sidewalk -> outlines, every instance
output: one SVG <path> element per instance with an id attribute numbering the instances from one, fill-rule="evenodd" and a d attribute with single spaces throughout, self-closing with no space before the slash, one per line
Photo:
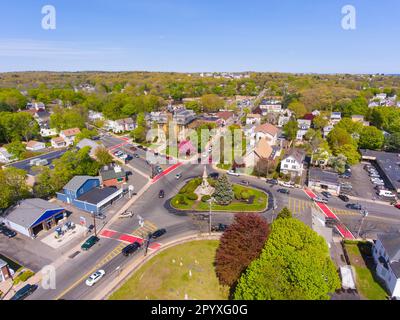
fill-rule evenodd
<path id="1" fill-rule="evenodd" d="M 131 274 L 138 269 L 152 258 L 165 250 L 177 245 L 182 244 L 186 242 L 192 241 L 209 240 L 219 240 L 221 235 L 222 234 L 215 234 L 211 235 L 207 233 L 207 234 L 196 235 L 192 235 L 184 237 L 177 239 L 165 244 L 158 250 L 152 252 L 146 256 L 143 256 L 138 259 L 133 261 L 120 271 L 120 273 L 102 290 L 97 293 L 93 300 L 105 300 L 124 283 Z"/>

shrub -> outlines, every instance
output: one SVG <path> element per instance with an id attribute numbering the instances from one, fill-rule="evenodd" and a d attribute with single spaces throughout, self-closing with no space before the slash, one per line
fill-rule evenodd
<path id="1" fill-rule="evenodd" d="M 198 195 L 194 193 L 190 193 L 185 196 L 190 200 L 194 201 L 198 199 Z"/>
<path id="2" fill-rule="evenodd" d="M 211 197 L 210 195 L 206 195 L 202 196 L 201 200 L 202 202 L 206 202 L 210 201 Z"/>
<path id="3" fill-rule="evenodd" d="M 27 270 L 22 272 L 16 277 L 15 277 L 13 281 L 14 285 L 16 285 L 21 282 L 25 282 L 26 281 L 34 275 L 34 271 L 33 273 L 31 270 Z"/>
<path id="4" fill-rule="evenodd" d="M 250 194 L 246 191 L 242 191 L 241 194 L 241 199 L 246 201 L 250 198 Z"/>
<path id="5" fill-rule="evenodd" d="M 187 203 L 184 195 L 178 195 L 178 197 L 177 197 L 175 202 L 176 202 L 177 205 L 187 205 Z"/>

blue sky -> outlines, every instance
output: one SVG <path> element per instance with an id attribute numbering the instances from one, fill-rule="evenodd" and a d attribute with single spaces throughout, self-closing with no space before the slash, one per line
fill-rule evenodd
<path id="1" fill-rule="evenodd" d="M 75 71 L 94 70 L 117 71 L 131 70 L 193 72 L 204 71 L 240 71 L 342 73 L 400 73 L 400 1 L 395 0 L 180 0 L 9 0 L 0 2 L 0 71 L 50 70 L 59 71 Z M 342 7 L 350 3 L 356 8 L 357 20 L 356 30 L 348 31 L 341 29 Z M 42 30 L 42 6 L 51 4 L 56 8 L 57 16 L 56 30 Z"/>

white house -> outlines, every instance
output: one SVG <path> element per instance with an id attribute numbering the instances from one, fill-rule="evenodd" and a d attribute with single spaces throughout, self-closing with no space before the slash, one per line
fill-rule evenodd
<path id="1" fill-rule="evenodd" d="M 311 127 L 311 120 L 303 119 L 299 119 L 297 120 L 298 124 L 298 130 L 296 139 L 300 141 L 302 141 L 304 136 Z"/>
<path id="2" fill-rule="evenodd" d="M 89 120 L 92 121 L 100 120 L 104 120 L 104 117 L 102 113 L 101 112 L 97 112 L 92 110 L 89 110 L 88 117 Z"/>
<path id="3" fill-rule="evenodd" d="M 46 147 L 45 143 L 32 140 L 26 144 L 26 150 L 31 151 L 39 151 L 45 149 Z"/>
<path id="4" fill-rule="evenodd" d="M 0 163 L 7 163 L 11 162 L 14 158 L 14 156 L 8 152 L 5 148 L 0 148 Z"/>
<path id="5" fill-rule="evenodd" d="M 336 125 L 338 123 L 342 120 L 342 116 L 341 112 L 332 112 L 330 119 L 330 120 L 332 124 L 332 125 Z"/>
<path id="6" fill-rule="evenodd" d="M 246 118 L 246 125 L 260 125 L 261 123 L 261 115 L 259 114 L 248 114 Z"/>
<path id="7" fill-rule="evenodd" d="M 381 278 L 384 282 L 392 297 L 400 298 L 400 233 L 387 233 L 385 234 L 378 234 L 377 239 L 373 247 L 373 257 L 376 264 L 376 272 L 377 276 Z"/>
<path id="8" fill-rule="evenodd" d="M 51 143 L 52 147 L 57 149 L 58 148 L 64 148 L 68 146 L 65 140 L 61 137 L 56 137 L 51 139 Z"/>
<path id="9" fill-rule="evenodd" d="M 67 145 L 68 146 L 73 144 L 75 140 L 75 137 L 81 132 L 79 128 L 74 128 L 70 129 L 64 130 L 60 132 L 60 137 L 63 138 Z"/>
<path id="10" fill-rule="evenodd" d="M 286 174 L 290 174 L 293 176 L 301 176 L 303 172 L 303 165 L 305 157 L 305 153 L 304 150 L 298 149 L 291 149 L 290 151 L 285 154 L 281 162 L 280 171 L 281 173 Z"/>
<path id="11" fill-rule="evenodd" d="M 263 138 L 267 139 L 269 142 L 271 146 L 276 144 L 278 138 L 279 130 L 278 128 L 271 124 L 267 123 L 258 126 L 255 128 L 253 138 L 257 141 L 258 141 Z"/>
<path id="12" fill-rule="evenodd" d="M 136 127 L 136 125 L 133 119 L 131 118 L 124 118 L 126 119 L 114 120 L 116 121 L 110 120 L 108 121 L 108 125 L 109 129 L 113 131 L 115 133 L 120 133 L 134 130 Z"/>
<path id="13" fill-rule="evenodd" d="M 327 138 L 327 137 L 329 134 L 334 128 L 334 126 L 333 125 L 329 125 L 323 128 L 323 137 L 326 138 Z"/>
<path id="14" fill-rule="evenodd" d="M 40 131 L 41 136 L 44 137 L 49 137 L 56 136 L 58 133 L 56 129 L 45 128 L 41 128 Z"/>

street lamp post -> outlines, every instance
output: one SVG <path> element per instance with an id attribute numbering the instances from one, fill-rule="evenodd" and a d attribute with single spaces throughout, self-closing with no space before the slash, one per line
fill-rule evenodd
<path id="1" fill-rule="evenodd" d="M 214 200 L 214 198 L 211 198 L 209 201 L 209 232 L 210 236 L 212 232 L 212 203 Z"/>

